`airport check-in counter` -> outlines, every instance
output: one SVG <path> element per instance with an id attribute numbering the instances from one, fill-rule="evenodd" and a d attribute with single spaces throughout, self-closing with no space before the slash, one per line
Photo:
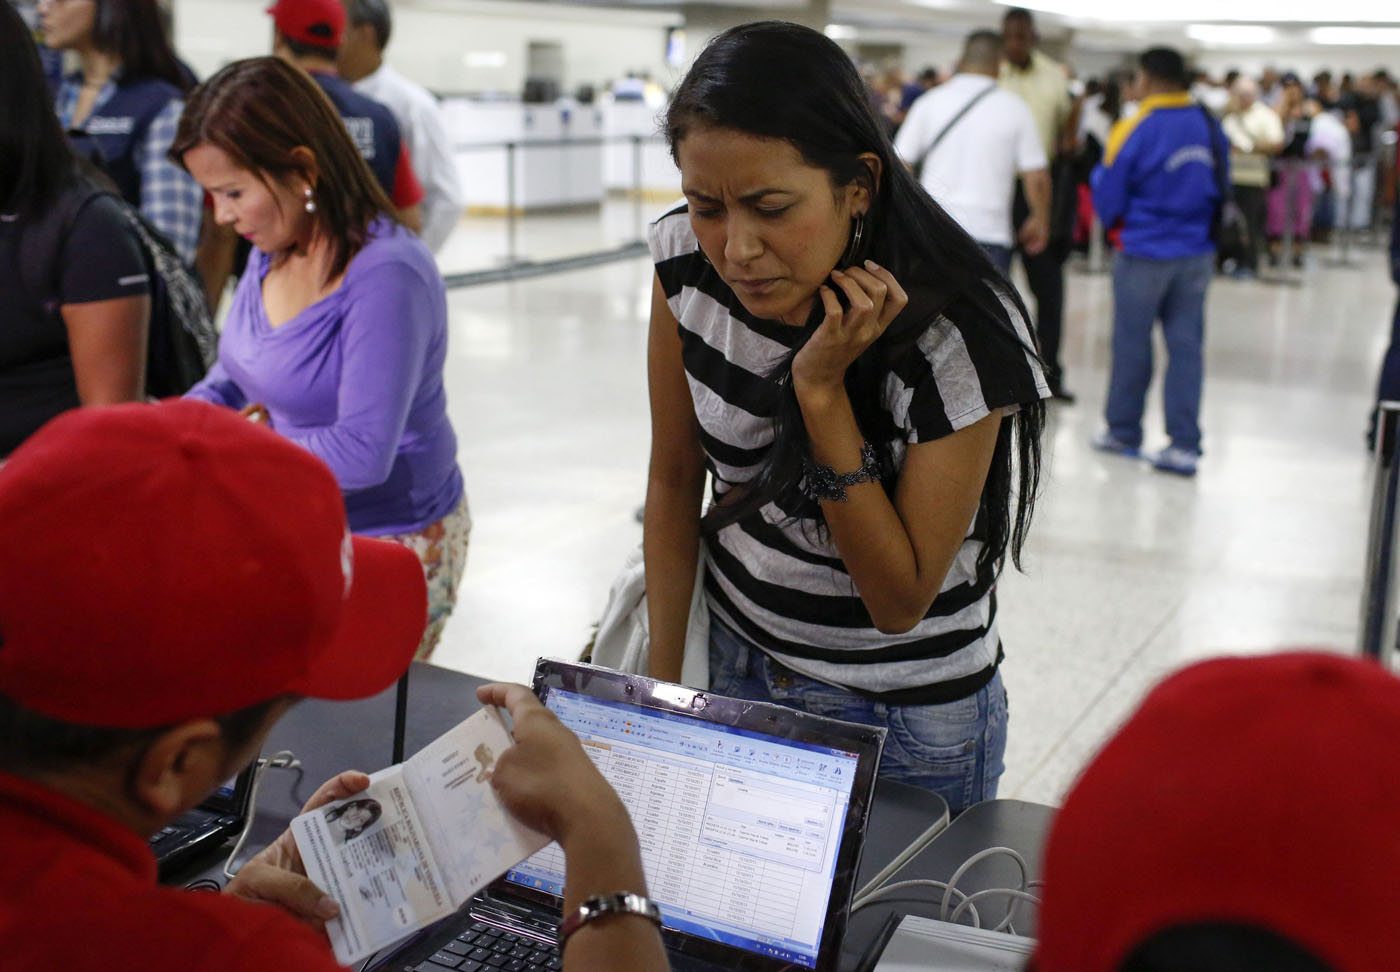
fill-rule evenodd
<path id="1" fill-rule="evenodd" d="M 443 101 L 443 110 L 463 187 L 468 213 L 497 214 L 601 205 L 607 192 L 641 189 L 650 194 L 679 196 L 679 176 L 663 144 L 656 138 L 657 110 L 640 101 L 583 105 L 567 98 L 548 105 L 451 97 Z M 639 164 L 643 175 L 639 186 L 635 170 Z M 631 136 L 645 138 L 638 146 Z M 581 144 L 561 144 L 576 140 Z"/>

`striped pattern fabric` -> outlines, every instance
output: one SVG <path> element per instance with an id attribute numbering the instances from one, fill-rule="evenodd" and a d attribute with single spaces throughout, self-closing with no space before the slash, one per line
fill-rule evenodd
<path id="1" fill-rule="evenodd" d="M 889 636 L 876 629 L 833 543 L 814 520 L 774 504 L 706 539 L 709 565 L 706 587 L 711 610 L 734 630 L 788 667 L 818 679 L 897 704 L 929 704 L 965 697 L 990 680 L 1000 659 L 992 569 L 977 570 L 983 535 L 982 516 L 975 519 L 938 595 L 921 623 L 907 633 Z M 797 340 L 798 329 L 750 315 L 700 252 L 683 204 L 651 225 L 648 237 L 659 280 L 680 327 L 683 362 L 717 499 L 755 474 L 771 444 L 778 385 L 768 376 Z M 940 315 L 894 365 L 885 384 L 883 436 L 898 469 L 910 444 L 934 440 L 971 425 L 999 407 L 1009 411 L 1050 394 L 1043 374 L 1032 356 L 979 320 L 954 321 Z M 1027 346 L 1030 332 L 1009 297 L 1001 297 Z"/>

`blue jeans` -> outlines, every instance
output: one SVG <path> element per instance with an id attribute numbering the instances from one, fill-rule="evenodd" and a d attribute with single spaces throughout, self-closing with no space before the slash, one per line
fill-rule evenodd
<path id="1" fill-rule="evenodd" d="M 1009 277 L 1013 255 L 1013 248 L 1004 245 L 988 243 L 979 243 L 981 247 L 994 265 L 1000 270 L 1003 276 Z"/>
<path id="2" fill-rule="evenodd" d="M 710 688 L 715 694 L 760 701 L 768 701 L 820 715 L 889 729 L 879 769 L 879 776 L 934 791 L 946 800 L 953 815 L 980 801 L 994 798 L 1004 766 L 1008 716 L 1007 698 L 999 671 L 985 687 L 967 698 L 944 704 L 896 706 L 872 701 L 856 693 L 795 673 L 744 641 L 712 614 L 710 630 Z"/>
<path id="3" fill-rule="evenodd" d="M 1114 321 L 1111 375 L 1106 414 L 1109 430 L 1117 440 L 1134 447 L 1142 445 L 1142 416 L 1153 369 L 1152 330 L 1155 322 L 1161 319 L 1168 357 L 1163 390 L 1167 433 L 1173 446 L 1199 454 L 1201 450 L 1199 415 L 1203 378 L 1204 309 L 1206 290 L 1213 273 L 1215 254 L 1211 252 L 1174 259 L 1151 259 L 1119 253 L 1113 263 Z"/>

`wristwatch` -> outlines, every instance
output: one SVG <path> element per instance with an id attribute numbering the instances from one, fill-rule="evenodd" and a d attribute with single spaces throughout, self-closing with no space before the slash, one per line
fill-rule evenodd
<path id="1" fill-rule="evenodd" d="M 643 895 L 625 891 L 591 897 L 584 901 L 577 910 L 565 917 L 559 927 L 557 938 L 558 944 L 562 948 L 569 937 L 582 926 L 602 917 L 615 914 L 630 914 L 644 917 L 660 928 L 662 924 L 662 919 L 658 908 L 652 901 Z"/>

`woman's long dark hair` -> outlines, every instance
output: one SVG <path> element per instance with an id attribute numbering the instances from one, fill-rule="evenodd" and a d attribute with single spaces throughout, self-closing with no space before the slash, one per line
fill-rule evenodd
<path id="1" fill-rule="evenodd" d="M 665 132 L 674 159 L 689 130 L 711 126 L 789 142 L 811 166 L 826 170 L 835 189 L 862 182 L 871 193 L 871 206 L 865 217 L 869 247 L 862 253 L 892 272 L 906 287 L 932 285 L 935 296 L 917 313 L 903 313 L 848 370 L 845 383 L 860 429 L 879 450 L 890 436 L 882 415 L 883 389 L 894 360 L 916 342 L 940 315 L 994 329 L 1010 348 L 1036 353 L 1017 332 L 1002 299 L 1010 301 L 1027 321 L 1024 305 L 974 240 L 927 194 L 899 158 L 871 108 L 858 72 L 840 47 L 819 32 L 792 23 L 769 21 L 738 26 L 718 35 L 700 55 L 677 90 L 665 117 Z M 1017 567 L 1038 491 L 1045 406 L 1040 401 L 1023 405 L 1001 429 L 981 501 L 985 545 L 978 567 L 992 563 L 999 569 L 1008 545 Z M 801 342 L 773 373 L 783 389 L 775 417 L 775 440 L 753 482 L 740 501 L 718 507 L 706 518 L 705 529 L 718 529 L 754 513 L 773 499 L 790 509 L 803 507 L 795 492 L 810 448 L 791 378 L 791 362 Z M 860 155 L 873 152 L 882 162 L 878 185 Z M 824 316 L 818 301 L 804 329 L 804 343 Z"/>
<path id="2" fill-rule="evenodd" d="M 0 59 L 0 104 L 5 108 L 0 114 L 0 212 L 27 214 L 44 210 L 77 176 L 75 158 L 58 121 L 31 32 L 10 3 L 0 3 L 0 51 L 6 52 Z"/>
<path id="3" fill-rule="evenodd" d="M 314 195 L 319 225 L 332 241 L 333 257 L 327 280 L 339 276 L 367 241 L 371 224 L 381 217 L 395 220 L 394 208 L 349 135 L 333 104 L 308 74 L 278 58 L 269 56 L 232 62 L 194 90 L 188 100 L 168 155 L 178 165 L 184 168 L 184 153 L 203 143 L 222 149 L 234 162 L 264 180 L 305 171 L 294 150 L 308 149 L 315 158 L 319 178 Z"/>
<path id="4" fill-rule="evenodd" d="M 157 78 L 173 84 L 183 92 L 190 90 L 192 79 L 181 67 L 172 47 L 156 0 L 97 0 L 92 38 L 97 49 L 120 58 L 124 78 Z"/>

